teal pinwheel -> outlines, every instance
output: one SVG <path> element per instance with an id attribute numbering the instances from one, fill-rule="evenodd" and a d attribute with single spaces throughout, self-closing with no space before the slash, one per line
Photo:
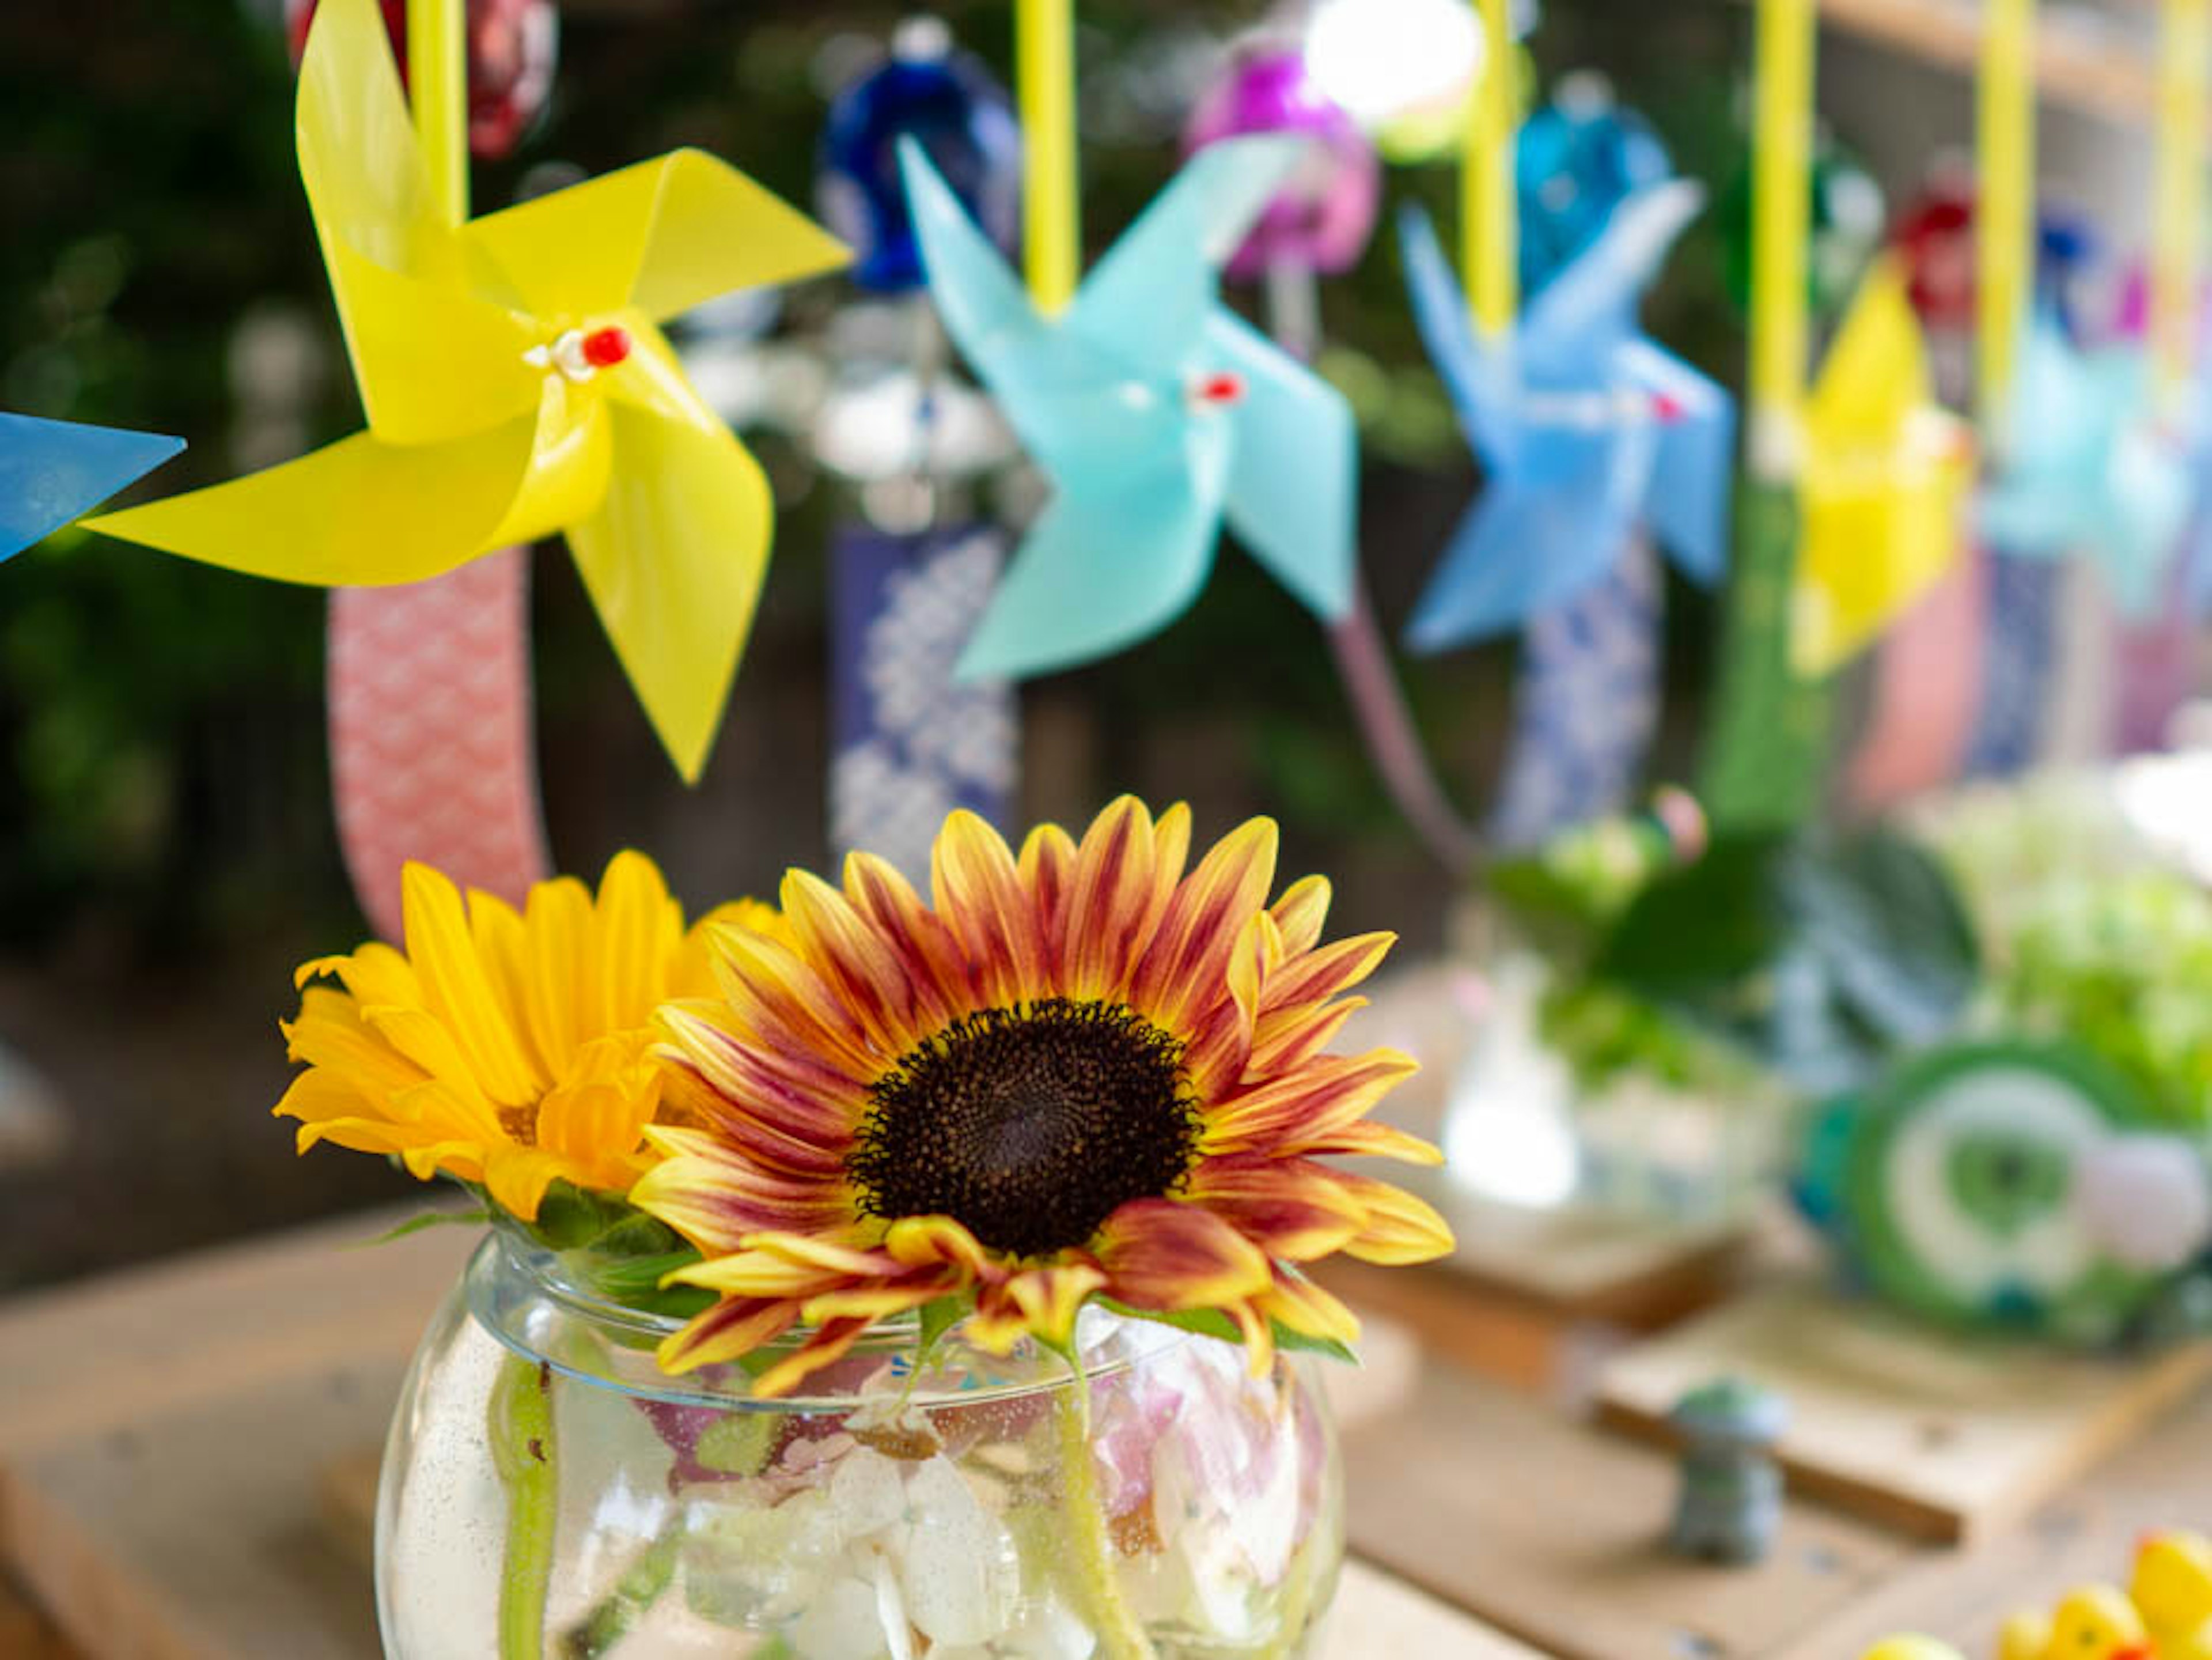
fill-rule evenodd
<path id="1" fill-rule="evenodd" d="M 86 513 L 185 449 L 184 441 L 174 437 L 0 412 L 0 560 L 15 556 Z"/>
<path id="2" fill-rule="evenodd" d="M 1184 610 L 1203 587 L 1224 520 L 1261 563 L 1310 611 L 1333 623 L 1351 611 L 1354 560 L 1357 453 L 1353 418 L 1342 396 L 1222 305 L 1217 274 L 1300 158 L 1304 137 L 1273 135 L 1226 140 L 1202 149 L 1091 273 L 1064 313 L 1044 317 L 915 143 L 903 143 L 900 159 L 930 286 L 945 326 L 1056 487 L 965 649 L 958 669 L 963 678 L 1022 678 L 1099 658 L 1159 630 Z"/>
<path id="3" fill-rule="evenodd" d="M 2138 346 L 2117 345 L 2086 350 L 2072 343 L 2056 313 L 2045 308 L 2032 323 L 2019 356 L 1991 483 L 1980 505 L 1980 523 L 1987 542 L 2003 554 L 2045 558 L 2083 553 L 2100 565 L 2123 611 L 2139 618 L 2156 610 L 2166 593 L 2162 579 L 2180 544 L 2195 494 L 2186 435 L 2168 429 L 2153 414 L 2148 360 Z"/>

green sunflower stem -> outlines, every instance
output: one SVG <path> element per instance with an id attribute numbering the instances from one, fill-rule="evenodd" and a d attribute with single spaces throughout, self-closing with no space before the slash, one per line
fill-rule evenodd
<path id="1" fill-rule="evenodd" d="M 507 1496 L 507 1514 L 498 1615 L 499 1660 L 544 1660 L 547 1598 L 553 1565 L 558 1495 L 550 1369 L 545 1363 L 511 1354 L 504 1362 L 490 1397 L 488 1428 L 495 1468 Z"/>
<path id="2" fill-rule="evenodd" d="M 1091 1439 L 1090 1383 L 1073 1341 L 1059 1351 L 1069 1366 L 1072 1385 L 1056 1394 L 1054 1409 L 1062 1468 L 1063 1506 L 1070 1530 L 1073 1560 L 1087 1596 L 1102 1652 L 1109 1660 L 1156 1660 L 1155 1651 L 1122 1594 L 1115 1560 L 1118 1553 L 1111 1535 L 1100 1492 Z"/>

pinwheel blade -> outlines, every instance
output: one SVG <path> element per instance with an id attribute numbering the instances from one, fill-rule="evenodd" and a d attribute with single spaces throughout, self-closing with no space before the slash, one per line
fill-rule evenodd
<path id="1" fill-rule="evenodd" d="M 0 560 L 13 556 L 76 519 L 183 450 L 184 441 L 171 437 L 0 412 Z"/>
<path id="2" fill-rule="evenodd" d="M 1218 303 L 1218 270 L 1237 247 L 1311 141 L 1295 134 L 1244 136 L 1209 144 L 1195 154 L 1085 279 L 1067 319 L 1067 325 L 1095 344 L 1150 365 L 1177 369 L 1188 363 Z"/>
<path id="3" fill-rule="evenodd" d="M 474 220 L 463 233 L 467 243 L 505 273 L 532 312 L 547 316 L 586 316 L 635 307 L 657 322 L 734 289 L 787 283 L 838 268 L 850 261 L 850 251 L 797 210 L 720 160 L 695 149 L 683 149 Z"/>
<path id="4" fill-rule="evenodd" d="M 1233 430 L 1225 502 L 1227 521 L 1258 561 L 1324 621 L 1338 621 L 1350 611 L 1356 558 L 1357 437 L 1353 414 L 1340 393 L 1233 314 L 1221 310 L 1208 325 L 1209 354 L 1242 380 L 1243 395 L 1224 416 Z"/>
<path id="5" fill-rule="evenodd" d="M 773 497 L 758 463 L 691 388 L 665 347 L 655 341 L 632 358 L 606 407 L 615 462 L 599 510 L 569 521 L 567 539 L 602 623 L 656 733 L 682 776 L 695 781 L 706 763 L 750 629 L 768 562 L 773 532 Z"/>
<path id="6" fill-rule="evenodd" d="M 1216 540 L 1227 465 L 1226 444 L 1214 443 L 1191 472 L 1167 464 L 1151 472 L 1067 489 L 1048 505 L 1030 530 L 957 667 L 962 680 L 1024 678 L 1101 658 L 1155 632 L 1185 610 L 1204 584 Z"/>
<path id="7" fill-rule="evenodd" d="M 480 432 L 529 411 L 536 404 L 538 379 L 523 357 L 538 341 L 527 319 L 480 289 L 457 232 L 435 210 L 376 0 L 325 0 L 316 13 L 302 60 L 295 123 L 299 161 L 356 380 L 372 430 L 391 444 L 429 443 Z"/>
<path id="8" fill-rule="evenodd" d="M 1636 335 L 1638 305 L 1677 237 L 1703 206 L 1704 191 L 1691 180 L 1672 179 L 1638 190 L 1616 207 L 1599 237 L 1529 301 L 1517 333 L 1523 373 L 1540 380 L 1601 380 L 1607 374 L 1612 353 Z"/>
<path id="9" fill-rule="evenodd" d="M 1095 454 L 1126 438 L 1127 429 L 1155 429 L 1158 441 L 1166 441 L 1162 411 L 1139 410 L 1112 391 L 1132 377 L 1134 368 L 1038 316 L 1021 285 L 919 146 L 909 138 L 900 144 L 901 165 L 933 301 L 948 334 L 992 392 L 1010 423 L 1040 456 Z"/>
<path id="10" fill-rule="evenodd" d="M 1485 461 L 1494 467 L 1505 459 L 1512 441 L 1506 416 L 1504 374 L 1509 345 L 1488 352 L 1476 337 L 1465 294 L 1446 260 L 1428 215 L 1410 206 L 1399 216 L 1401 254 L 1416 325 L 1431 359 L 1449 397 L 1467 440 Z"/>
<path id="11" fill-rule="evenodd" d="M 1716 383 L 1645 340 L 1637 339 L 1622 348 L 1621 360 L 1632 380 L 1660 404 L 1656 453 L 1644 505 L 1644 520 L 1684 574 L 1704 587 L 1717 582 L 1727 567 L 1735 435 L 1734 404 Z"/>
<path id="12" fill-rule="evenodd" d="M 1620 554 L 1634 524 L 1636 491 L 1622 488 L 1607 444 L 1586 441 L 1576 477 L 1563 483 L 1548 477 L 1541 487 L 1524 487 L 1509 477 L 1492 484 L 1462 524 L 1407 628 L 1406 644 L 1417 653 L 1435 653 L 1517 626 L 1528 617 L 1563 602 L 1601 577 Z"/>
<path id="13" fill-rule="evenodd" d="M 497 545 L 526 486 L 538 423 L 522 419 L 471 438 L 436 446 L 397 447 L 364 432 L 262 472 L 85 521 L 89 529 L 191 559 L 252 575 L 317 586 L 374 586 L 410 581 L 440 574 Z"/>
<path id="14" fill-rule="evenodd" d="M 1887 257 L 1865 277 L 1824 363 L 1806 409 L 1800 511 L 1802 532 L 1791 593 L 1790 661 L 1807 678 L 1826 675 L 1855 655 L 1940 579 L 1962 547 L 1959 512 L 1970 475 L 1972 442 L 1963 425 L 1933 404 L 1924 344 L 1899 262 Z"/>

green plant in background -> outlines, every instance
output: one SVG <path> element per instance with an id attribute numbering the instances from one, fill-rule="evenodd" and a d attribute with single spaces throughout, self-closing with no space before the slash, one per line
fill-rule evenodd
<path id="1" fill-rule="evenodd" d="M 1554 964 L 1557 988 L 1547 1001 L 1545 1029 L 1589 1083 L 1637 1068 L 1676 1085 L 1723 1085 L 1732 1065 L 1768 1070 L 1810 1095 L 1855 1087 L 1901 1054 L 1950 1034 L 1978 985 L 1980 952 L 1973 925 L 1944 866 L 1915 843 L 1887 830 L 1846 835 L 1749 832 L 1722 836 L 1695 861 L 1634 881 L 1620 860 L 1571 846 L 1502 873 L 1500 891 Z"/>
<path id="2" fill-rule="evenodd" d="M 1989 987 L 1990 1006 L 1997 1025 L 2027 1034 L 2069 1037 L 2129 1078 L 2160 1121 L 2178 1128 L 2203 1128 L 2212 1123 L 2212 898 L 2194 880 L 2154 867 L 2122 875 L 2055 881 L 2043 886 L 2015 927 Z"/>

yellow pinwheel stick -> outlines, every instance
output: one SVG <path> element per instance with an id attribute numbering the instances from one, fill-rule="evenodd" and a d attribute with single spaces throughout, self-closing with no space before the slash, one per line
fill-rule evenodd
<path id="1" fill-rule="evenodd" d="M 440 214 L 374 0 L 329 0 L 318 10 L 303 58 L 295 125 L 300 165 L 368 419 L 368 430 L 292 461 L 234 481 L 88 521 L 94 529 L 180 556 L 262 576 L 321 586 L 376 586 L 423 580 L 509 544 L 563 532 L 614 648 L 672 760 L 688 780 L 702 767 L 748 634 L 772 538 L 772 499 L 760 466 L 689 383 L 658 324 L 725 291 L 790 281 L 846 264 L 849 252 L 808 219 L 714 157 L 686 149 L 458 226 Z"/>

